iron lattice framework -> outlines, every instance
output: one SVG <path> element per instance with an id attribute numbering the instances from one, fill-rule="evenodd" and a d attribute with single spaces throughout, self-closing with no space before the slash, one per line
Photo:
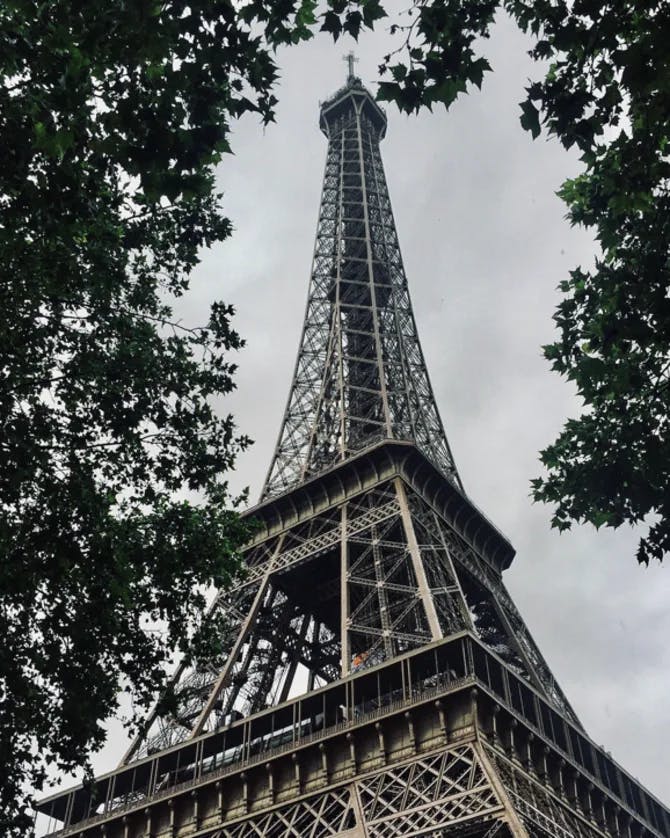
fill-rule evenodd
<path id="1" fill-rule="evenodd" d="M 169 716 L 156 716 L 148 734 L 136 742 L 128 757 L 148 754 L 221 726 L 226 720 L 248 716 L 284 700 L 304 688 L 308 691 L 463 630 L 471 630 L 514 671 L 543 693 L 556 709 L 578 723 L 494 567 L 445 521 L 418 491 L 398 476 L 377 483 L 352 498 L 268 538 L 266 532 L 247 551 L 248 574 L 233 590 L 220 595 L 214 605 L 230 618 L 229 645 L 223 657 L 206 669 L 183 669 L 172 685 L 178 700 L 177 711 Z"/>
<path id="2" fill-rule="evenodd" d="M 415 325 L 379 147 L 386 128 L 386 117 L 357 80 L 350 77 L 349 85 L 322 106 L 320 126 L 329 140 L 308 302 L 294 377 L 276 450 L 263 491 L 263 498 L 274 496 L 383 439 L 412 440 L 456 485 L 461 485 L 434 399 Z"/>
<path id="3" fill-rule="evenodd" d="M 220 593 L 211 608 L 227 619 L 226 641 L 219 659 L 177 670 L 170 688 L 169 712 L 160 704 L 116 771 L 43 802 L 39 811 L 52 815 L 65 834 L 88 838 L 180 838 L 191 834 L 211 838 L 323 838 L 336 835 L 346 838 L 571 838 L 670 836 L 670 813 L 587 737 L 529 633 L 501 578 L 514 556 L 513 548 L 463 493 L 434 400 L 419 345 L 379 153 L 386 118 L 359 81 L 350 75 L 348 85 L 321 107 L 321 126 L 328 139 L 328 154 L 305 325 L 282 431 L 259 505 L 248 512 L 259 526 L 245 553 L 247 572 L 233 589 Z"/>

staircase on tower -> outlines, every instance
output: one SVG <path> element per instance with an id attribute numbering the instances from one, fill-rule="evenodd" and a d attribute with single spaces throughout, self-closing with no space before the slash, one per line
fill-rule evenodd
<path id="1" fill-rule="evenodd" d="M 260 502 L 245 514 L 258 524 L 245 553 L 247 574 L 213 603 L 229 622 L 225 654 L 203 666 L 178 668 L 172 685 L 177 707 L 168 714 L 158 706 L 117 770 L 40 802 L 39 811 L 51 819 L 52 834 L 96 838 L 243 838 L 260 835 L 269 838 L 394 838 L 408 835 L 435 838 L 571 838 L 670 836 L 670 812 L 588 737 L 529 633 L 501 578 L 515 550 L 464 493 L 434 398 L 413 315 L 380 152 L 387 117 L 356 76 L 350 60 L 347 84 L 321 106 L 320 122 L 328 147 L 306 314 L 286 410 Z"/>

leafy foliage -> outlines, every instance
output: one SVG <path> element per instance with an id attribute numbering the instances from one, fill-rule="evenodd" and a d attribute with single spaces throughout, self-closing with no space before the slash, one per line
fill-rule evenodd
<path id="1" fill-rule="evenodd" d="M 549 475 L 534 482 L 535 499 L 557 503 L 553 524 L 563 530 L 574 520 L 613 527 L 647 521 L 651 527 L 638 546 L 637 561 L 661 560 L 670 549 L 670 254 L 670 162 L 667 155 L 670 136 L 670 63 L 666 46 L 670 30 L 670 10 L 664 2 L 616 2 L 603 4 L 585 1 L 572 3 L 515 4 L 520 21 L 540 38 L 532 55 L 552 61 L 546 78 L 528 89 L 528 98 L 538 103 L 545 125 L 568 147 L 574 145 L 581 150 L 585 173 L 564 184 L 560 193 L 572 223 L 593 227 L 602 250 L 592 270 L 575 269 L 561 287 L 566 296 L 554 316 L 561 336 L 544 350 L 554 369 L 574 381 L 587 409 L 578 419 L 568 421 L 558 439 L 541 454 Z"/>
<path id="2" fill-rule="evenodd" d="M 670 241 L 669 175 L 670 105 L 670 63 L 667 46 L 670 29 L 670 7 L 659 0 L 414 0 L 402 21 L 391 26 L 404 40 L 379 69 L 392 77 L 380 85 L 379 96 L 409 112 L 440 102 L 447 107 L 473 84 L 479 86 L 489 63 L 480 52 L 497 10 L 505 10 L 536 40 L 530 56 L 549 65 L 543 80 L 531 84 L 521 105 L 521 126 L 536 138 L 544 128 L 567 148 L 578 147 L 585 170 L 560 189 L 572 223 L 592 228 L 602 249 L 593 270 L 575 269 L 560 287 L 566 296 L 555 314 L 560 338 L 544 350 L 554 369 L 574 382 L 585 406 L 581 417 L 569 420 L 557 440 L 540 455 L 548 474 L 532 482 L 534 498 L 556 504 L 552 525 L 565 530 L 574 521 L 587 521 L 598 527 L 649 522 L 649 534 L 641 539 L 637 555 L 639 562 L 662 558 L 670 549 L 670 290 L 668 256 Z"/>
<path id="3" fill-rule="evenodd" d="M 237 551 L 248 530 L 231 509 L 224 476 L 247 439 L 237 434 L 231 417 L 218 418 L 214 399 L 232 390 L 234 366 L 227 358 L 242 342 L 230 326 L 231 307 L 215 303 L 206 326 L 190 329 L 172 320 L 169 300 L 184 293 L 200 250 L 231 233 L 214 190 L 212 167 L 227 150 L 228 120 L 250 110 L 271 120 L 275 74 L 270 37 L 257 34 L 259 23 L 277 40 L 289 32 L 302 38 L 312 3 L 283 4 L 293 16 L 282 14 L 281 3 L 251 3 L 240 16 L 231 2 L 159 2 L 11 0 L 0 8 L 0 125 L 4 149 L 0 165 L 0 341 L 2 362 L 0 368 L 0 636 L 0 834 L 28 834 L 26 785 L 41 789 L 49 763 L 64 771 L 82 764 L 104 738 L 100 722 L 115 712 L 119 688 L 129 691 L 140 715 L 165 680 L 165 666 L 173 648 L 186 655 L 211 653 L 217 634 L 202 618 L 206 585 L 226 586 L 238 569 Z M 203 500 L 195 505 L 178 499 L 196 491 Z"/>
<path id="4" fill-rule="evenodd" d="M 401 35 L 401 44 L 395 51 L 386 56 L 380 70 L 382 75 L 390 73 L 392 80 L 381 81 L 377 98 L 396 103 L 400 109 L 409 113 L 440 103 L 447 108 L 473 84 L 480 89 L 485 73 L 491 69 L 485 57 L 476 55 L 475 47 L 479 39 L 487 39 L 500 0 L 416 0 L 406 12 L 406 18 L 393 23 L 390 28 L 391 33 Z"/>
<path id="5" fill-rule="evenodd" d="M 166 681 L 166 667 L 173 649 L 187 657 L 215 658 L 223 628 L 203 616 L 207 586 L 227 586 L 239 568 L 237 551 L 249 532 L 231 506 L 224 475 L 248 440 L 237 433 L 231 417 L 219 418 L 214 401 L 232 389 L 235 366 L 227 357 L 243 343 L 230 325 L 232 307 L 214 303 L 207 325 L 190 329 L 172 319 L 171 300 L 185 293 L 200 250 L 232 232 L 214 188 L 213 168 L 228 150 L 229 121 L 249 111 L 267 122 L 273 119 L 276 48 L 310 38 L 318 24 L 355 36 L 384 14 L 377 0 L 350 4 L 332 0 L 317 14 L 317 0 L 154 0 L 90 2 L 79 0 L 10 0 L 0 8 L 0 125 L 4 151 L 0 164 L 0 263 L 1 279 L 0 472 L 0 732 L 0 833 L 21 836 L 30 831 L 25 787 L 43 788 L 49 764 L 66 771 L 82 765 L 105 738 L 101 722 L 116 711 L 120 687 L 131 695 L 136 723 Z M 198 493 L 199 503 L 184 502 L 184 493 Z"/>

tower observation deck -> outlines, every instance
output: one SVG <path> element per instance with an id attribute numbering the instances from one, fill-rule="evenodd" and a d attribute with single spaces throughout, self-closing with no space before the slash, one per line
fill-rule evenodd
<path id="1" fill-rule="evenodd" d="M 437 408 L 418 337 L 380 153 L 388 122 L 384 113 L 354 73 L 351 59 L 347 84 L 321 105 L 319 124 L 328 146 L 306 313 L 287 405 L 260 502 L 246 513 L 259 524 L 245 551 L 247 574 L 233 589 L 220 592 L 212 607 L 225 613 L 230 627 L 219 659 L 175 672 L 169 712 L 160 703 L 116 770 L 40 802 L 39 812 L 51 819 L 50 834 L 83 838 L 245 838 L 252 835 L 273 838 L 401 838 L 551 838 L 649 838 L 670 835 L 670 812 L 589 738 L 533 640 L 501 578 L 514 556 L 514 549 L 465 494 Z"/>

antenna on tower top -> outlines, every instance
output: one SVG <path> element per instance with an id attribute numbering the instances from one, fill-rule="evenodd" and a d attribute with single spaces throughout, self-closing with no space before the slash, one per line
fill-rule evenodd
<path id="1" fill-rule="evenodd" d="M 348 74 L 347 81 L 350 82 L 355 79 L 354 64 L 360 60 L 354 56 L 356 55 L 352 52 L 349 52 L 347 55 L 343 56 L 343 60 L 347 61 L 348 65 Z"/>

